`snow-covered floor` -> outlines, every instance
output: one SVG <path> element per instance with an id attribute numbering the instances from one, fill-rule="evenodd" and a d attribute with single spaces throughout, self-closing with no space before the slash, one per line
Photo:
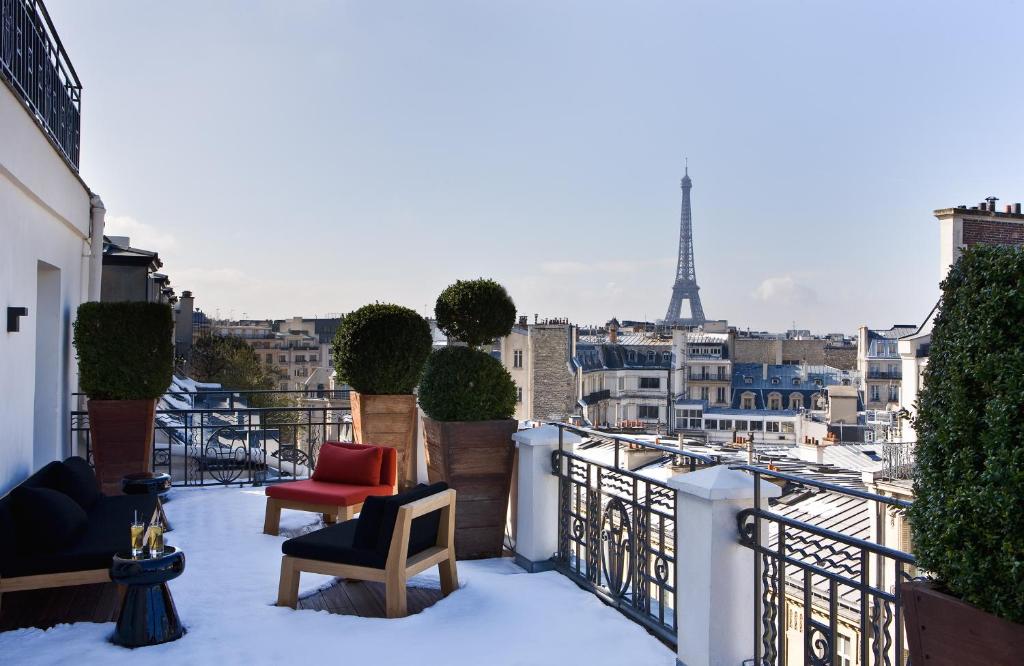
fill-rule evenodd
<path id="1" fill-rule="evenodd" d="M 377 619 L 274 607 L 280 566 L 280 545 L 284 538 L 262 535 L 264 496 L 261 489 L 214 488 L 208 489 L 175 489 L 166 509 L 175 530 L 167 534 L 167 542 L 184 550 L 187 558 L 185 574 L 169 583 L 180 615 L 189 632 L 180 641 L 136 650 L 115 647 L 107 641 L 114 624 L 76 623 L 46 630 L 28 629 L 0 633 L 0 661 L 4 664 L 139 664 L 155 659 L 168 664 L 308 664 L 320 657 L 338 664 L 442 664 L 454 666 L 576 664 L 620 666 L 675 665 L 675 654 L 639 627 L 558 573 L 527 574 L 508 560 L 490 560 L 458 563 L 461 589 L 421 613 L 402 619 Z M 313 514 L 283 511 L 281 531 L 295 533 L 317 521 Z M 307 593 L 332 582 L 327 576 L 302 574 L 301 591 Z M 437 586 L 436 568 L 413 579 L 412 585 Z"/>

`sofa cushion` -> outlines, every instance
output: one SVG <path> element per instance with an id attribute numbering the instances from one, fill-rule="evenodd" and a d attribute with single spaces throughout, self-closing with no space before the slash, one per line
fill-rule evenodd
<path id="1" fill-rule="evenodd" d="M 359 517 L 353 543 L 356 548 L 376 550 L 379 556 L 387 557 L 400 507 L 404 505 L 430 496 L 448 489 L 448 485 L 442 481 L 429 486 L 422 484 L 402 493 L 386 497 L 367 497 Z M 410 529 L 408 555 L 414 555 L 436 544 L 441 512 L 437 510 L 414 519 Z"/>
<path id="2" fill-rule="evenodd" d="M 397 452 L 395 448 L 386 446 L 376 446 L 368 444 L 362 444 L 351 442 L 342 442 L 326 441 L 325 446 L 329 445 L 354 450 L 363 450 L 369 448 L 379 448 L 382 453 L 382 461 L 380 473 L 379 485 L 386 485 L 395 486 L 397 482 Z"/>
<path id="3" fill-rule="evenodd" d="M 53 480 L 53 488 L 67 495 L 73 499 L 87 512 L 102 496 L 96 475 L 85 459 L 75 456 L 67 459 L 56 468 Z"/>
<path id="4" fill-rule="evenodd" d="M 377 447 L 355 450 L 344 447 L 332 446 L 326 446 L 321 448 L 312 478 L 317 481 L 352 484 L 357 485 L 374 486 L 379 484 L 382 455 L 382 451 Z"/>
<path id="5" fill-rule="evenodd" d="M 75 500 L 61 492 L 51 488 L 39 487 L 27 487 L 23 485 L 12 491 L 15 509 L 14 513 L 18 532 L 18 540 L 23 554 L 34 555 L 61 550 L 75 541 L 87 530 L 89 520 L 86 512 Z"/>
<path id="6" fill-rule="evenodd" d="M 357 485 L 318 481 L 311 479 L 270 485 L 266 487 L 265 494 L 269 497 L 284 500 L 331 506 L 351 506 L 359 504 L 371 496 L 380 495 L 391 495 L 394 489 L 390 486 L 373 486 Z"/>

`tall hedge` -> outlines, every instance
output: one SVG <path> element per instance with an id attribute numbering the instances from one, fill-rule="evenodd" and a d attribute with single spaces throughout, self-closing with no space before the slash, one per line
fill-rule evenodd
<path id="1" fill-rule="evenodd" d="M 440 421 L 478 421 L 504 419 L 510 418 L 514 412 L 516 400 L 516 387 L 509 373 L 498 360 L 486 353 L 473 348 L 452 346 L 434 351 L 428 358 L 419 390 L 419 401 L 423 410 L 430 418 Z"/>
<path id="2" fill-rule="evenodd" d="M 473 280 L 459 280 L 445 289 L 436 300 L 435 311 L 438 327 L 448 335 L 473 347 L 479 346 L 509 334 L 515 322 L 516 306 L 504 287 L 493 280 L 480 278 Z"/>
<path id="3" fill-rule="evenodd" d="M 173 320 L 171 307 L 166 304 L 135 302 L 87 302 L 79 306 L 74 324 L 73 343 L 77 352 L 80 388 L 92 399 L 107 400 L 155 399 L 164 394 L 171 382 L 173 374 Z"/>
<path id="4" fill-rule="evenodd" d="M 951 593 L 980 608 L 1017 623 L 1024 623 L 1024 248 L 974 246 L 966 250 L 944 281 L 941 307 L 934 324 L 929 355 L 915 421 L 918 438 L 914 504 L 909 513 L 917 559 Z"/>
<path id="5" fill-rule="evenodd" d="M 335 368 L 339 378 L 360 393 L 383 395 L 411 394 L 418 383 L 426 359 L 432 349 L 432 337 L 429 324 L 424 318 L 409 308 L 391 304 L 372 304 L 364 306 L 344 317 L 336 333 L 332 348 Z"/>

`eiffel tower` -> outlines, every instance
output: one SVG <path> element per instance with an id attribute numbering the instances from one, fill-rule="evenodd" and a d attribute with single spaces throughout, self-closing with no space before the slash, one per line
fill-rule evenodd
<path id="1" fill-rule="evenodd" d="M 670 301 L 664 323 L 668 325 L 676 325 L 693 326 L 703 324 L 706 320 L 699 296 L 699 289 L 695 276 L 690 195 L 692 184 L 686 165 L 685 174 L 681 181 L 682 199 L 677 270 Z M 683 316 L 683 301 L 688 303 L 688 317 Z"/>

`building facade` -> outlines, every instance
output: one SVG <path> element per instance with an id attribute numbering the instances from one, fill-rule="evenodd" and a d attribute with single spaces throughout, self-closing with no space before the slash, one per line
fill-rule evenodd
<path id="1" fill-rule="evenodd" d="M 520 420 L 566 420 L 579 413 L 577 402 L 577 372 L 574 363 L 577 347 L 577 328 L 562 319 L 528 324 L 525 317 L 521 317 L 510 334 L 501 339 L 498 346 L 501 361 L 515 382 L 517 394 L 515 417 Z"/>
<path id="2" fill-rule="evenodd" d="M 870 329 L 866 326 L 861 326 L 858 333 L 857 354 L 857 367 L 861 380 L 861 390 L 866 409 L 897 411 L 901 406 L 902 367 L 898 346 L 898 339 L 917 331 L 917 325 L 907 324 L 897 324 L 887 329 Z"/>
<path id="3" fill-rule="evenodd" d="M 0 381 L 4 397 L 0 404 L 3 436 L 0 440 L 0 495 L 47 462 L 72 453 L 65 433 L 78 374 L 71 338 L 71 325 L 81 302 L 100 299 L 105 207 L 78 173 L 81 86 L 56 35 L 51 33 L 41 3 L 3 3 L 2 23 L 19 25 L 19 47 L 0 51 L 0 238 L 0 303 L 4 307 L 0 349 Z M 33 53 L 41 55 L 30 63 Z"/>

